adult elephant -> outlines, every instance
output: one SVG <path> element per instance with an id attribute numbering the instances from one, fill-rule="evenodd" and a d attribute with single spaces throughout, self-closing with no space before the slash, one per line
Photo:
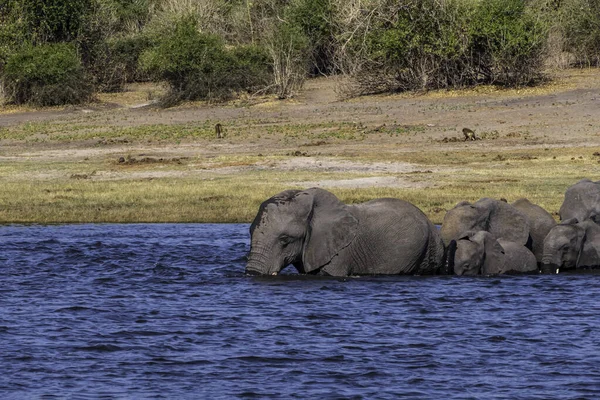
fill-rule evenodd
<path id="1" fill-rule="evenodd" d="M 510 273 L 537 273 L 538 269 L 536 259 L 532 252 L 523 245 L 502 239 L 498 239 L 492 234 L 486 231 L 469 231 L 456 240 L 452 240 L 448 248 L 447 262 L 449 271 L 459 275 L 492 275 Z"/>
<path id="2" fill-rule="evenodd" d="M 563 221 L 575 218 L 579 221 L 583 221 L 590 219 L 597 223 L 600 223 L 600 181 L 594 182 L 588 179 L 583 179 L 570 187 L 566 190 L 563 203 L 560 208 L 559 213 L 561 221 Z"/>
<path id="3" fill-rule="evenodd" d="M 445 245 L 448 246 L 451 240 L 456 240 L 462 236 L 466 231 L 487 231 L 497 237 L 523 245 L 527 244 L 529 240 L 529 225 L 527 217 L 520 211 L 511 205 L 505 202 L 488 198 L 483 198 L 472 204 L 468 202 L 460 202 L 452 209 L 447 212 L 444 218 L 440 232 Z"/>
<path id="4" fill-rule="evenodd" d="M 522 213 L 526 218 L 529 224 L 530 236 L 532 241 L 531 245 L 531 249 L 538 263 L 542 263 L 544 240 L 548 233 L 556 224 L 556 222 L 550 213 L 538 205 L 531 203 L 528 199 L 522 198 L 512 203 L 511 205 Z"/>
<path id="5" fill-rule="evenodd" d="M 286 266 L 292 264 L 300 273 L 339 276 L 375 274 L 434 274 L 441 267 L 444 250 L 443 244 L 436 228 L 417 207 L 401 199 L 383 198 L 356 205 L 346 205 L 330 192 L 319 188 L 304 190 L 289 190 L 282 192 L 263 202 L 250 228 L 251 246 L 246 272 L 251 274 L 276 275 Z"/>
<path id="6" fill-rule="evenodd" d="M 568 270 L 573 269 L 596 268 L 600 267 L 600 226 L 592 221 L 588 220 L 582 222 L 572 219 L 561 223 L 552 228 L 545 239 L 541 269 L 543 273 L 557 273 L 562 269 Z"/>

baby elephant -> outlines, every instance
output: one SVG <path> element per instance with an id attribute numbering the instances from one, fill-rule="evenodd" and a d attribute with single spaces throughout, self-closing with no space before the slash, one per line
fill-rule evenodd
<path id="1" fill-rule="evenodd" d="M 509 273 L 533 273 L 538 271 L 536 259 L 533 253 L 527 248 L 521 244 L 497 238 L 487 231 L 469 231 L 460 236 L 458 240 L 452 240 L 448 248 L 447 259 L 449 273 L 453 271 L 457 275 L 491 275 Z"/>
<path id="2" fill-rule="evenodd" d="M 542 273 L 557 273 L 563 270 L 577 270 L 589 268 L 596 268 L 600 267 L 600 226 L 591 220 L 586 220 L 582 222 L 578 222 L 576 217 L 562 222 L 551 229 L 544 241 L 542 264 L 541 269 Z"/>

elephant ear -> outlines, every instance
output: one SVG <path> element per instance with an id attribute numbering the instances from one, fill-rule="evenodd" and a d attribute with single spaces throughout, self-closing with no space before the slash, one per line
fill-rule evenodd
<path id="1" fill-rule="evenodd" d="M 504 264 L 505 254 L 504 250 L 497 240 L 495 236 L 488 232 L 484 231 L 479 231 L 471 237 L 471 240 L 483 244 L 484 252 L 485 254 L 483 264 L 480 273 L 484 275 L 501 274 L 504 270 Z"/>
<path id="2" fill-rule="evenodd" d="M 578 245 L 580 242 L 580 248 L 576 265 L 576 268 L 585 267 L 597 267 L 600 263 L 600 227 L 595 223 L 589 220 L 579 224 L 582 229 L 578 229 Z"/>
<path id="3" fill-rule="evenodd" d="M 491 211 L 489 218 L 488 227 L 487 231 L 491 233 L 497 238 L 502 238 L 506 240 L 525 245 L 530 241 L 530 227 L 526 216 L 516 208 L 511 205 L 501 201 L 492 200 Z"/>
<path id="4" fill-rule="evenodd" d="M 309 230 L 303 253 L 303 263 L 305 272 L 309 273 L 326 265 L 343 249 L 353 241 L 357 233 L 359 220 L 350 211 L 349 207 L 341 202 L 335 195 L 322 189 L 314 188 L 305 191 L 313 194 L 313 205 L 311 214 L 309 218 Z"/>

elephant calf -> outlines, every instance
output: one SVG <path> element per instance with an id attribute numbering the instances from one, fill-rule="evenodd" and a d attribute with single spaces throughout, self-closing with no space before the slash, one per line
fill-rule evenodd
<path id="1" fill-rule="evenodd" d="M 541 269 L 543 273 L 557 273 L 562 269 L 572 269 L 595 268 L 600 267 L 600 226 L 591 220 L 586 220 L 580 223 L 575 219 L 571 219 L 563 222 L 557 225 L 549 232 L 544 241 L 544 245 Z"/>
<path id="2" fill-rule="evenodd" d="M 538 271 L 536 259 L 533 253 L 522 244 L 498 238 L 486 231 L 468 231 L 457 240 L 452 240 L 448 248 L 447 261 L 449 271 L 459 275 L 491 275 L 509 273 L 533 273 Z"/>
<path id="3" fill-rule="evenodd" d="M 530 241 L 530 228 L 527 216 L 513 206 L 502 201 L 488 198 L 483 198 L 472 204 L 466 201 L 458 203 L 455 207 L 447 212 L 444 218 L 440 233 L 446 246 L 449 245 L 450 241 L 463 237 L 465 232 L 472 231 L 487 231 L 493 234 L 496 238 L 501 238 L 525 245 Z"/>
<path id="4" fill-rule="evenodd" d="M 378 199 L 355 205 L 345 205 L 333 194 L 319 187 L 305 190 L 289 190 L 282 192 L 263 202 L 250 228 L 251 247 L 245 272 L 252 274 L 276 275 L 290 263 L 301 273 L 339 276 L 376 274 L 434 274 L 441 267 L 444 251 L 444 247 L 437 229 L 417 207 L 403 200 L 390 198 Z"/>

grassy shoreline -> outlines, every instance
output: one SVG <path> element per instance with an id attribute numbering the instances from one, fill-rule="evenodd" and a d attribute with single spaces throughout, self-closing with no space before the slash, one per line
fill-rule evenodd
<path id="1" fill-rule="evenodd" d="M 261 170 L 250 160 L 245 168 L 224 173 L 209 169 L 198 169 L 191 160 L 175 165 L 154 163 L 127 169 L 127 173 L 132 174 L 138 178 L 114 177 L 120 167 L 108 161 L 92 163 L 13 163 L 10 167 L 0 162 L 3 189 L 0 193 L 0 223 L 39 224 L 100 222 L 138 223 L 143 222 L 193 222 L 218 223 L 251 222 L 261 201 L 284 189 L 308 187 L 303 182 L 346 180 L 375 177 L 411 180 L 426 187 L 380 187 L 334 188 L 329 189 L 347 203 L 363 202 L 376 197 L 398 197 L 412 202 L 424 211 L 433 222 L 440 224 L 446 211 L 462 200 L 474 201 L 482 197 L 505 198 L 510 202 L 525 196 L 554 214 L 558 211 L 565 189 L 583 177 L 590 177 L 598 172 L 598 158 L 592 154 L 600 150 L 598 148 L 569 148 L 569 153 L 587 156 L 564 155 L 565 149 L 527 150 L 527 157 L 506 154 L 501 162 L 490 156 L 484 157 L 470 151 L 466 155 L 456 151 L 448 161 L 442 157 L 438 163 L 416 164 L 421 168 L 416 172 L 401 173 L 361 172 L 320 172 L 306 169 L 283 171 L 274 167 L 268 170 Z M 455 158 L 464 159 L 458 168 L 454 163 Z M 376 162 L 375 154 L 368 158 Z M 492 158 L 488 163 L 481 158 Z M 156 174 L 158 169 L 162 176 Z"/>
<path id="2" fill-rule="evenodd" d="M 280 102 L 267 98 L 246 105 L 193 103 L 172 109 L 136 108 L 127 102 L 136 93 L 111 94 L 110 107 L 100 104 L 73 109 L 1 113 L 0 128 L 0 224 L 40 224 L 106 222 L 209 222 L 214 223 L 251 222 L 261 202 L 284 189 L 322 185 L 350 204 L 381 197 L 399 197 L 414 203 L 435 223 L 441 223 L 445 212 L 461 200 L 475 201 L 482 197 L 505 198 L 510 202 L 524 196 L 556 215 L 566 188 L 583 178 L 600 179 L 600 121 L 596 99 L 600 94 L 600 74 L 596 71 L 570 70 L 550 86 L 535 90 L 492 92 L 463 91 L 417 95 L 372 96 L 337 102 L 331 80 L 317 80 L 308 83 L 304 94 L 297 99 Z M 473 127 L 482 140 L 463 143 L 460 132 L 464 126 Z M 224 124 L 226 139 L 214 139 L 214 123 Z"/>

